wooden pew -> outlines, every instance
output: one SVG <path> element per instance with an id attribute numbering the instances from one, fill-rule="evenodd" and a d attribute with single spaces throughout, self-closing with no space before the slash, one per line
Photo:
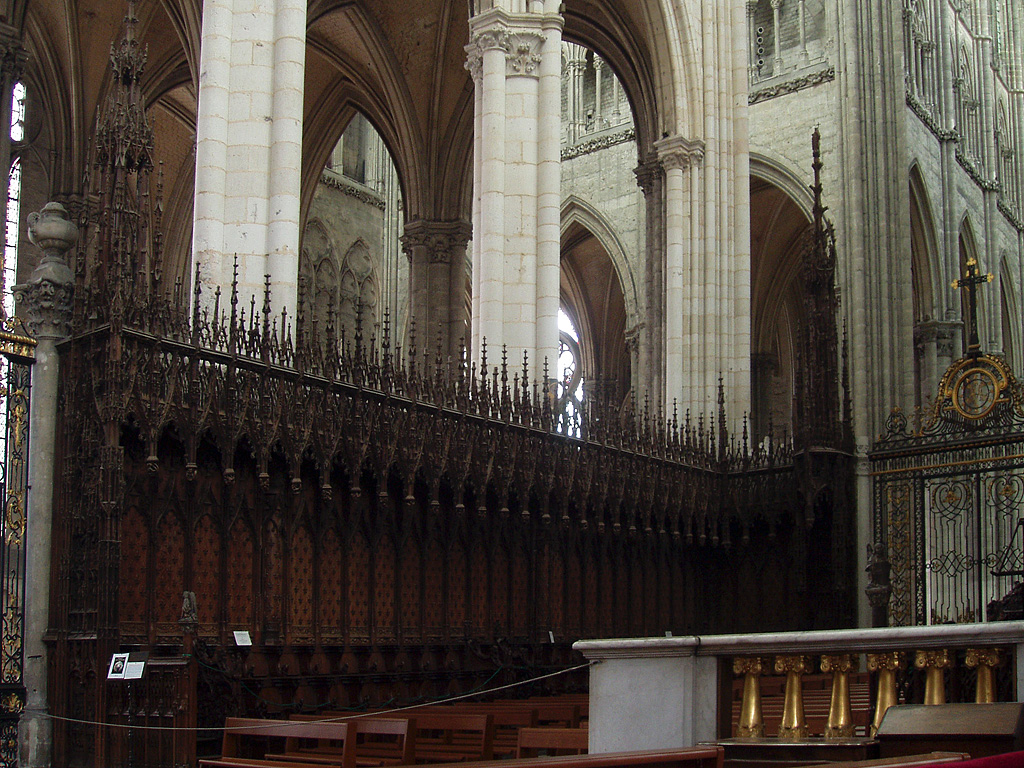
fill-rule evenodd
<path id="1" fill-rule="evenodd" d="M 494 745 L 495 728 L 493 715 L 455 707 L 429 705 L 403 710 L 412 716 L 406 719 L 412 722 L 406 743 L 412 747 L 414 760 L 408 762 L 426 763 L 491 760 L 494 756 Z M 369 749 L 357 741 L 357 756 L 393 758 L 393 752 Z M 347 716 L 328 712 L 318 716 L 310 715 L 293 715 L 295 719 L 310 720 Z M 348 720 L 354 724 L 363 723 L 363 718 Z M 387 764 L 404 764 L 393 762 Z"/>
<path id="2" fill-rule="evenodd" d="M 525 768 L 723 768 L 723 749 L 717 745 L 685 748 L 613 753 L 602 753 L 582 755 L 569 755 L 488 761 L 446 764 L 437 764 L 431 768 Z"/>
<path id="3" fill-rule="evenodd" d="M 574 755 L 587 754 L 589 734 L 587 729 L 577 728 L 540 727 L 519 729 L 518 736 L 516 758 L 536 757 L 542 755 Z"/>
<path id="4" fill-rule="evenodd" d="M 301 741 L 311 741 L 321 748 L 332 748 L 337 750 L 330 762 L 325 764 L 337 768 L 357 768 L 347 723 L 327 722 L 298 722 L 277 720 L 228 717 L 225 722 L 221 758 L 205 758 L 199 761 L 202 768 L 222 768 L 240 765 L 265 768 L 296 768 L 302 765 L 300 761 L 284 758 L 268 757 L 264 743 L 270 741 L 283 742 L 286 752 L 299 750 Z"/>
<path id="5" fill-rule="evenodd" d="M 411 718 L 393 718 L 357 717 L 343 721 L 348 727 L 349 737 L 341 751 L 337 746 L 320 745 L 310 748 L 297 748 L 291 744 L 286 745 L 285 752 L 268 754 L 267 758 L 327 764 L 335 763 L 343 750 L 353 750 L 355 754 L 355 764 L 357 768 L 391 765 L 410 765 L 416 762 L 416 721 Z M 292 715 L 291 722 L 318 723 L 330 722 L 331 715 Z"/>
<path id="6" fill-rule="evenodd" d="M 473 714 L 462 712 L 444 712 L 436 710 L 416 713 L 417 738 L 416 747 L 416 762 L 447 762 L 492 760 L 494 756 L 495 725 L 492 713 Z"/>

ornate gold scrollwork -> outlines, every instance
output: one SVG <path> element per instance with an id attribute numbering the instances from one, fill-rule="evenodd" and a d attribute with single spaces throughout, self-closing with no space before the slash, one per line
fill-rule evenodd
<path id="1" fill-rule="evenodd" d="M 945 414 L 954 414 L 971 421 L 980 421 L 991 415 L 998 405 L 1011 402 L 1015 383 L 1012 372 L 1002 359 L 991 355 L 981 355 L 976 357 L 965 357 L 953 363 L 945 373 L 941 382 L 935 410 L 932 415 L 933 420 Z"/>
<path id="2" fill-rule="evenodd" d="M 14 692 L 10 692 L 7 696 L 0 700 L 0 711 L 7 713 L 21 713 L 24 709 L 24 701 L 18 693 Z"/>
<path id="3" fill-rule="evenodd" d="M 915 666 L 919 669 L 926 669 L 926 677 L 924 703 L 931 705 L 945 704 L 945 690 L 944 669 L 953 667 L 953 661 L 948 650 L 944 649 L 938 650 L 918 650 L 915 657 Z"/>
<path id="4" fill-rule="evenodd" d="M 859 656 L 849 654 L 825 655 L 821 658 L 821 672 L 832 672 L 833 676 L 829 715 L 825 732 L 825 738 L 848 738 L 854 736 L 854 726 L 850 701 L 849 674 L 859 669 Z"/>
<path id="5" fill-rule="evenodd" d="M 976 695 L 975 699 L 976 703 L 992 703 L 996 701 L 994 669 L 1003 661 L 1002 650 L 998 648 L 988 648 L 980 649 L 975 648 L 966 650 L 965 665 L 969 668 L 977 668 Z"/>
<path id="6" fill-rule="evenodd" d="M 737 733 L 738 737 L 761 737 L 765 735 L 762 713 L 759 678 L 763 670 L 762 659 L 755 657 L 750 658 L 734 658 L 733 663 L 733 670 L 735 674 L 744 674 L 743 695 Z"/>
<path id="7" fill-rule="evenodd" d="M 874 718 L 869 730 L 872 738 L 877 731 L 888 708 L 898 703 L 895 673 L 900 669 L 904 668 L 906 663 L 905 655 L 900 652 L 883 653 L 867 655 L 867 667 L 869 671 L 878 672 L 877 693 Z"/>
<path id="8" fill-rule="evenodd" d="M 779 731 L 779 739 L 797 740 L 802 739 L 808 735 L 808 731 L 802 696 L 802 676 L 812 670 L 810 658 L 805 656 L 779 656 L 775 662 L 775 672 L 787 674 L 784 696 L 784 709 Z"/>

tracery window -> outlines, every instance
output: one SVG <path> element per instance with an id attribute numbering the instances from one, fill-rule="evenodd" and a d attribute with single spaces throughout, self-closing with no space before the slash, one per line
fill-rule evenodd
<path id="1" fill-rule="evenodd" d="M 957 129 L 959 136 L 959 145 L 958 150 L 962 156 L 977 165 L 981 165 L 982 157 L 980 150 L 980 103 L 969 53 L 966 47 L 960 47 L 958 66 L 959 71 L 954 83 L 957 101 Z"/>
<path id="2" fill-rule="evenodd" d="M 584 381 L 582 367 L 579 334 L 565 310 L 560 308 L 558 315 L 560 341 L 559 346 L 557 396 L 559 419 L 558 431 L 576 437 L 581 435 L 581 421 L 584 393 Z"/>
<path id="3" fill-rule="evenodd" d="M 632 128 L 633 122 L 632 115 L 625 91 L 613 70 L 594 51 L 574 43 L 562 42 L 562 143 L 570 145 L 590 140 L 603 132 L 620 132 Z"/>
<path id="4" fill-rule="evenodd" d="M 821 0 L 748 0 L 747 7 L 749 50 L 749 79 L 752 84 L 797 71 L 803 68 L 816 65 L 825 60 L 825 3 Z"/>
<path id="5" fill-rule="evenodd" d="M 930 112 L 934 110 L 937 102 L 935 67 L 935 48 L 933 22 L 930 14 L 928 0 L 904 0 L 904 29 L 906 72 L 906 83 L 908 94 L 917 101 L 918 105 Z"/>
<path id="6" fill-rule="evenodd" d="M 997 166 L 996 171 L 999 184 L 999 192 L 1000 202 L 1015 212 L 1019 212 L 1019 177 L 1017 153 L 1006 111 L 1005 103 L 1001 102 L 998 106 L 997 126 L 995 135 L 996 143 Z"/>
<path id="7" fill-rule="evenodd" d="M 20 207 L 22 171 L 20 158 L 16 158 L 12 164 L 9 171 L 4 254 L 1 268 L 3 300 L 2 308 L 4 316 L 8 317 L 14 314 L 13 298 L 11 287 L 16 283 L 17 256 L 20 231 Z M 24 140 L 25 130 L 26 98 L 26 89 L 23 83 L 18 83 L 13 87 L 12 110 L 10 133 L 11 142 L 16 144 Z"/>

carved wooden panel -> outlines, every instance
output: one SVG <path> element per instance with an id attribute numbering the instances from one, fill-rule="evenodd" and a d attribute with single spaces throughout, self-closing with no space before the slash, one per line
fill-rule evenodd
<path id="1" fill-rule="evenodd" d="M 464 637 L 466 617 L 466 592 L 467 578 L 466 555 L 465 550 L 459 543 L 451 548 L 448 560 L 448 582 L 447 625 L 449 637 Z"/>
<path id="2" fill-rule="evenodd" d="M 425 551 L 426 555 L 424 571 L 424 593 L 423 614 L 425 640 L 439 640 L 444 637 L 445 615 L 445 596 L 446 592 L 444 584 L 445 570 L 445 562 L 444 553 L 440 542 L 432 535 L 427 542 Z"/>
<path id="3" fill-rule="evenodd" d="M 181 613 L 182 595 L 184 588 L 184 538 L 181 524 L 176 514 L 169 511 L 162 516 L 157 529 L 155 561 L 153 605 L 156 633 L 161 636 L 180 637 L 181 631 L 177 623 Z"/>
<path id="4" fill-rule="evenodd" d="M 284 577 L 283 536 L 280 519 L 275 515 L 265 523 L 262 547 L 262 577 L 263 619 L 264 630 L 272 637 L 280 638 L 283 620 Z"/>
<path id="5" fill-rule="evenodd" d="M 530 602 L 529 563 L 526 552 L 520 547 L 516 547 L 516 555 L 512 563 L 512 636 L 525 637 L 529 635 L 530 614 L 529 609 Z"/>
<path id="6" fill-rule="evenodd" d="M 231 527 L 228 545 L 228 566 L 227 615 L 229 628 L 251 629 L 253 618 L 254 565 L 255 547 L 250 529 L 241 519 L 237 519 Z M 212 594 L 204 596 L 197 595 L 197 602 L 202 602 L 206 599 L 212 600 L 216 598 Z"/>
<path id="7" fill-rule="evenodd" d="M 368 643 L 370 639 L 369 606 L 369 598 L 370 552 L 362 531 L 355 531 L 350 538 L 348 557 L 348 620 L 349 640 L 353 643 Z"/>
<path id="8" fill-rule="evenodd" d="M 322 641 L 326 644 L 338 645 L 344 642 L 343 606 L 343 590 L 344 580 L 342 555 L 339 537 L 333 528 L 328 528 L 320 539 L 319 578 L 320 589 L 317 602 L 320 629 Z"/>
<path id="9" fill-rule="evenodd" d="M 401 607 L 400 612 L 402 635 L 403 639 L 409 642 L 417 642 L 422 638 L 421 623 L 422 612 L 421 608 L 422 600 L 420 586 L 422 573 L 419 542 L 415 536 L 409 535 L 404 539 L 400 561 L 401 589 Z"/>
<path id="10" fill-rule="evenodd" d="M 587 545 L 584 551 L 584 572 L 583 579 L 584 585 L 583 600 L 581 608 L 583 613 L 582 628 L 582 636 L 589 637 L 598 637 L 600 632 L 598 618 L 599 606 L 598 573 L 599 563 L 593 546 Z"/>
<path id="11" fill-rule="evenodd" d="M 378 539 L 374 560 L 373 597 L 374 601 L 374 636 L 379 643 L 394 643 L 396 639 L 395 610 L 395 548 L 392 538 L 388 535 L 383 535 Z"/>
<path id="12" fill-rule="evenodd" d="M 570 542 L 566 549 L 566 583 L 565 587 L 566 601 L 566 612 L 564 624 L 564 630 L 570 638 L 581 638 L 582 581 L 581 574 L 580 553 L 574 541 Z"/>
<path id="13" fill-rule="evenodd" d="M 663 631 L 669 629 L 673 626 L 672 615 L 672 575 L 668 559 L 664 550 L 659 548 L 656 562 L 658 585 L 658 626 L 662 627 Z"/>
<path id="14" fill-rule="evenodd" d="M 552 546 L 549 551 L 550 562 L 549 571 L 549 591 L 547 597 L 549 607 L 550 627 L 555 633 L 561 636 L 565 628 L 565 614 L 564 548 L 560 546 Z"/>
<path id="15" fill-rule="evenodd" d="M 508 559 L 506 546 L 504 541 L 499 541 L 495 548 L 491 559 L 492 607 L 492 624 L 491 629 L 500 636 L 508 632 L 509 626 L 508 612 L 509 608 L 509 591 L 510 593 Z"/>
<path id="16" fill-rule="evenodd" d="M 470 552 L 471 558 L 470 586 L 471 590 L 470 607 L 471 635 L 481 637 L 488 635 L 488 570 L 489 559 L 483 542 L 479 542 Z"/>
<path id="17" fill-rule="evenodd" d="M 622 620 L 623 613 L 627 608 L 623 600 L 626 586 L 620 576 L 617 559 L 614 552 L 606 552 L 606 558 L 602 565 L 601 583 L 602 593 L 602 618 L 601 635 L 613 634 L 617 636 L 623 636 L 624 626 Z"/>
<path id="18" fill-rule="evenodd" d="M 121 632 L 127 637 L 137 638 L 140 643 L 146 636 L 149 618 L 147 609 L 149 545 L 148 524 L 138 510 L 133 507 L 126 512 L 121 524 L 121 533 L 122 545 L 120 563 L 120 618 Z"/>
<path id="19" fill-rule="evenodd" d="M 311 645 L 315 642 L 313 622 L 313 600 L 315 595 L 313 580 L 313 544 L 311 535 L 305 525 L 300 525 L 293 534 L 289 558 L 289 572 L 288 627 L 289 643 Z"/>
<path id="20" fill-rule="evenodd" d="M 195 527 L 192 564 L 192 582 L 191 589 L 197 594 L 197 611 L 200 634 L 209 635 L 215 633 L 216 623 L 220 617 L 221 583 L 220 565 L 221 557 L 221 544 L 219 532 L 211 515 L 203 515 Z"/>

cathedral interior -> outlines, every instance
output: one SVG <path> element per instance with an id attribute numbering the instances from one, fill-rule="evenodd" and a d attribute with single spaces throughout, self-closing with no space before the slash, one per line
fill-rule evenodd
<path id="1" fill-rule="evenodd" d="M 866 545 L 889 544 L 895 582 L 890 624 L 977 621 L 1007 586 L 970 572 L 943 593 L 916 564 L 941 556 L 899 522 L 898 459 L 948 440 L 969 464 L 974 444 L 949 435 L 1012 434 L 1024 412 L 1015 373 L 1024 353 L 1024 9 L 1014 0 L 863 0 L 564 0 L 0 0 L 0 122 L 11 117 L 0 160 L 9 164 L 3 316 L 24 316 L 55 381 L 32 395 L 51 408 L 47 479 L 28 499 L 49 522 L 29 542 L 24 671 L 29 705 L 67 719 L 33 723 L 26 765 L 122 765 L 125 740 L 91 724 L 132 707 L 103 677 L 112 652 L 147 651 L 153 660 L 146 694 L 160 722 L 215 725 L 223 716 L 426 700 L 571 666 L 576 639 L 863 626 L 870 622 Z M 1019 466 L 1008 463 L 982 543 L 1012 566 Z M 927 479 L 905 491 L 925 517 L 936 507 Z M 957 394 L 970 377 L 993 387 L 991 405 Z M 45 240 L 32 229 L 58 219 L 76 232 Z M 948 531 L 929 546 L 960 546 Z"/>

